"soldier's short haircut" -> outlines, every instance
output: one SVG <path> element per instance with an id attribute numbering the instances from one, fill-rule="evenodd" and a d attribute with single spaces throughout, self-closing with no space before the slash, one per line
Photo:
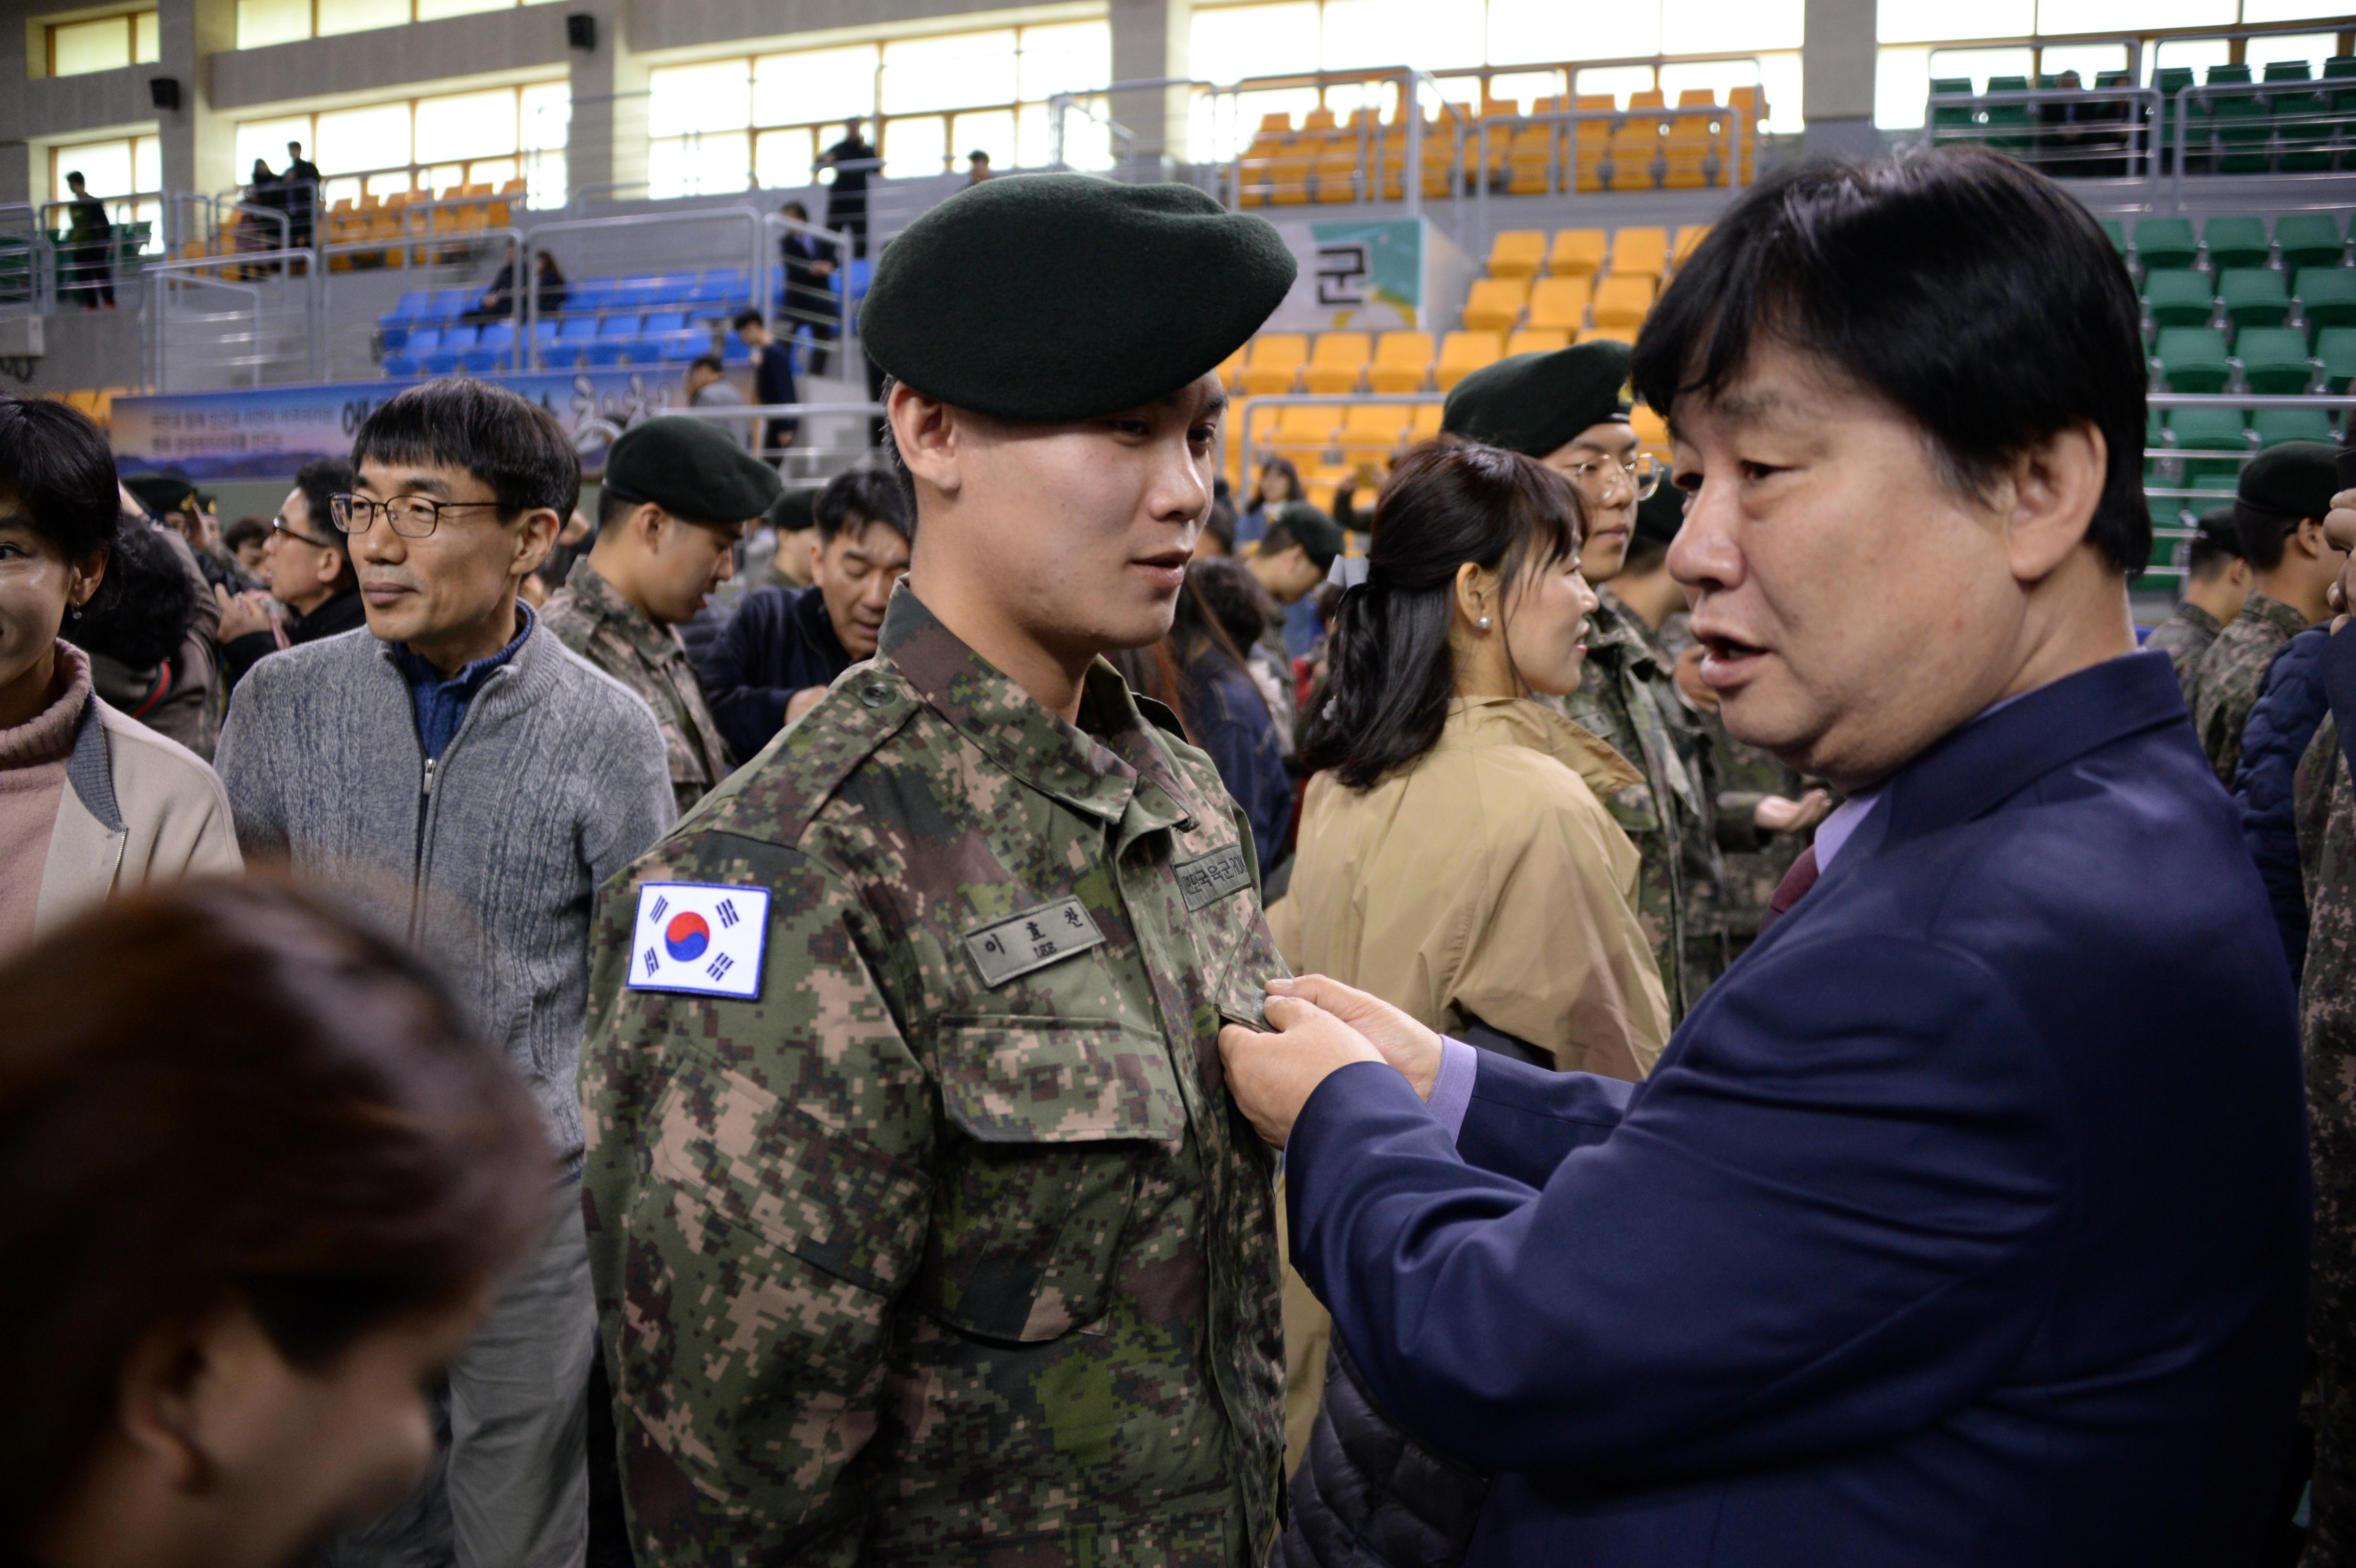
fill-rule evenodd
<path id="1" fill-rule="evenodd" d="M 552 509 L 561 519 L 569 517 L 578 503 L 581 465 L 572 443 L 551 412 L 515 392 L 480 380 L 444 379 L 411 387 L 372 411 L 357 432 L 350 463 L 356 470 L 369 464 L 449 467 L 463 470 L 492 489 L 501 521 L 511 522 L 530 509 Z"/>
<path id="2" fill-rule="evenodd" d="M 1734 387 L 1761 344 L 1779 344 L 1812 358 L 1900 411 L 1923 432 L 1951 489 L 1983 496 L 2010 463 L 2041 441 L 2078 425 L 2092 426 L 2105 442 L 2104 485 L 2084 537 L 2115 571 L 2138 574 L 2149 558 L 2152 525 L 2141 485 L 2147 376 L 2137 296 L 2126 267 L 2087 209 L 2051 181 L 1985 147 L 1959 147 L 1860 165 L 1818 161 L 1766 177 L 1730 206 L 1669 283 L 1639 335 L 1630 369 L 1636 391 L 1654 408 L 1671 411 L 1679 397 L 1714 398 Z"/>
<path id="3" fill-rule="evenodd" d="M 2302 519 L 2236 500 L 2233 509 L 2235 530 L 2241 541 L 2244 555 L 2256 571 L 2272 571 L 2280 566 L 2286 552 L 2287 539 L 2297 528 Z"/>
<path id="4" fill-rule="evenodd" d="M 869 524 L 884 523 L 912 543 L 916 526 L 908 497 L 897 476 L 874 467 L 862 466 L 835 476 L 819 494 L 814 505 L 815 523 L 820 544 L 830 544 L 847 528 L 863 529 Z"/>

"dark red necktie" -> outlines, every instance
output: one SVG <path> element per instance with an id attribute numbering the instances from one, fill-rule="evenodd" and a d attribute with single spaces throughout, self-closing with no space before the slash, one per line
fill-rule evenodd
<path id="1" fill-rule="evenodd" d="M 1771 896 L 1766 913 L 1760 925 L 1759 935 L 1762 936 L 1806 894 L 1818 880 L 1819 870 L 1815 848 L 1812 843 L 1788 869 Z"/>

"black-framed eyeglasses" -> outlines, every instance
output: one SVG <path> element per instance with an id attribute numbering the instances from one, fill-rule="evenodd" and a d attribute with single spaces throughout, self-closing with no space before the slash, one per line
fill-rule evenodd
<path id="1" fill-rule="evenodd" d="M 330 513 L 336 527 L 346 535 L 364 536 L 381 516 L 396 534 L 409 539 L 423 539 L 434 533 L 443 511 L 498 506 L 498 502 L 448 502 L 413 495 L 398 496 L 383 502 L 346 493 L 330 497 Z"/>
<path id="2" fill-rule="evenodd" d="M 273 533 L 284 535 L 318 549 L 330 549 L 339 548 L 332 542 L 313 538 L 288 526 L 282 517 L 273 517 L 270 521 L 270 527 Z"/>
<path id="3" fill-rule="evenodd" d="M 1616 468 L 1632 486 L 1638 500 L 1649 498 L 1657 489 L 1666 472 L 1666 467 L 1651 453 L 1640 453 L 1629 461 L 1617 463 L 1608 458 L 1590 458 L 1572 465 L 1569 472 L 1573 480 L 1583 487 L 1596 486 L 1607 470 Z"/>

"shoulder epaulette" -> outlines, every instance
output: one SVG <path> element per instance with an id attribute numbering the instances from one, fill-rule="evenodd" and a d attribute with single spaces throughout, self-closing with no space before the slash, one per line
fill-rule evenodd
<path id="1" fill-rule="evenodd" d="M 820 700 L 714 793 L 727 798 L 707 802 L 697 813 L 713 829 L 793 845 L 843 782 L 923 706 L 905 677 L 894 671 L 860 665 L 840 677 Z"/>

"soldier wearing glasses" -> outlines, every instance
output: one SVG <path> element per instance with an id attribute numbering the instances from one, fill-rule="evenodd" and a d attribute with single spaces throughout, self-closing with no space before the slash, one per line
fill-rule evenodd
<path id="1" fill-rule="evenodd" d="M 367 627 L 293 647 L 255 663 L 237 690 L 215 757 L 248 856 L 275 859 L 438 957 L 486 1037 L 498 1044 L 541 1103 L 557 1161 L 547 1173 L 550 1223 L 537 1255 L 504 1283 L 476 1338 L 452 1366 L 441 1404 L 441 1454 L 420 1491 L 330 1550 L 333 1564 L 454 1562 L 463 1568 L 553 1568 L 581 1561 L 587 1539 L 584 1435 L 595 1322 L 577 1192 L 584 1145 L 577 1090 L 590 912 L 597 886 L 643 852 L 674 820 L 667 748 L 645 703 L 568 649 L 518 598 L 519 584 L 540 565 L 577 499 L 580 470 L 571 443 L 548 412 L 513 393 L 478 381 L 437 381 L 407 389 L 371 412 L 355 438 L 356 484 L 327 500 L 328 520 L 348 538 Z"/>
<path id="2" fill-rule="evenodd" d="M 1622 570 L 1640 501 L 1659 486 L 1663 470 L 1640 446 L 1629 421 L 1628 346 L 1602 341 L 1505 359 L 1463 379 L 1446 400 L 1442 431 L 1456 437 L 1520 452 L 1568 475 L 1589 512 L 1581 571 L 1601 592 L 1587 643 L 1588 676 L 1564 706 L 1569 717 L 1605 740 L 1645 776 L 1605 803 L 1642 856 L 1638 910 L 1666 986 L 1673 1019 L 1680 1019 L 1726 965 L 1725 944 L 1714 911 L 1724 876 L 1717 838 L 1716 813 L 1702 737 L 1675 688 L 1673 663 L 1656 647 L 1645 624 L 1604 586 Z"/>

